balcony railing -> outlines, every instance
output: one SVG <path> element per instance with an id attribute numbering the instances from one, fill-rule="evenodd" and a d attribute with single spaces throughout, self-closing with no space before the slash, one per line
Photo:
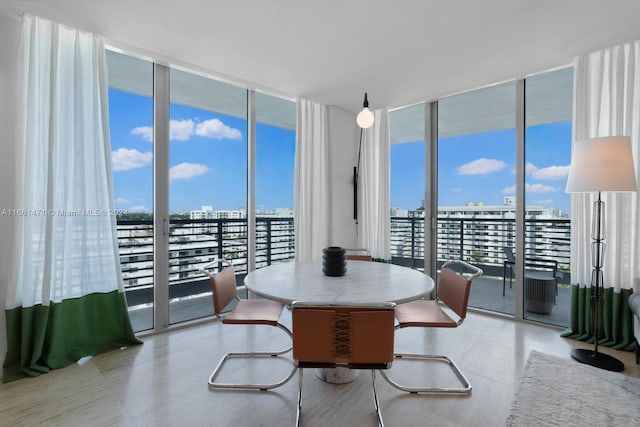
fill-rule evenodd
<path id="1" fill-rule="evenodd" d="M 515 220 L 499 218 L 461 218 L 439 217 L 437 223 L 437 256 L 439 264 L 449 259 L 460 259 L 483 266 L 486 274 L 495 275 L 502 275 L 502 268 L 505 257 L 503 247 L 515 247 Z M 559 269 L 565 272 L 565 279 L 568 279 L 570 260 L 570 219 L 525 219 L 525 257 L 552 260 L 557 260 Z M 392 262 L 417 268 L 423 268 L 424 250 L 424 217 L 391 217 L 391 246 Z"/>
<path id="2" fill-rule="evenodd" d="M 219 256 L 232 260 L 238 273 L 243 277 L 247 269 L 247 219 L 171 219 L 169 227 L 169 298 L 185 296 L 207 291 L 208 285 L 197 269 Z M 502 248 L 506 246 L 515 247 L 515 223 L 513 219 L 450 218 L 440 217 L 437 222 L 438 238 L 437 246 L 439 263 L 455 258 L 481 265 L 486 274 L 500 276 L 505 258 Z M 148 304 L 153 300 L 153 265 L 154 261 L 153 242 L 153 226 L 151 220 L 118 220 L 118 236 L 122 269 L 129 305 Z M 570 221 L 566 219 L 526 219 L 526 256 L 558 261 L 559 268 L 568 276 L 570 249 Z M 293 259 L 295 251 L 293 217 L 257 217 L 256 266 L 260 267 Z M 424 264 L 424 217 L 391 217 L 391 246 L 392 262 L 414 268 L 422 268 Z"/>
<path id="3" fill-rule="evenodd" d="M 169 226 L 169 297 L 173 298 L 195 294 L 207 290 L 208 286 L 198 269 L 218 257 L 222 257 L 232 260 L 236 270 L 241 276 L 247 273 L 247 219 L 200 219 L 196 220 L 172 219 Z M 153 241 L 153 225 L 151 220 L 122 220 L 118 219 L 118 238 L 124 283 L 129 305 L 149 304 L 153 299 L 153 266 L 154 262 Z M 256 266 L 260 267 L 292 259 L 295 253 L 294 240 L 293 217 L 256 217 Z"/>

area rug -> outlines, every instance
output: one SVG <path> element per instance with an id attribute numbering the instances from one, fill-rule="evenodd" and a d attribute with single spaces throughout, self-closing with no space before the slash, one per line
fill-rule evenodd
<path id="1" fill-rule="evenodd" d="M 565 359 L 539 352 L 531 351 L 524 373 L 515 395 L 510 414 L 505 422 L 507 426 L 632 426 L 640 426 L 640 378 L 629 377 L 619 373 L 610 372 L 579 363 L 570 359 Z"/>

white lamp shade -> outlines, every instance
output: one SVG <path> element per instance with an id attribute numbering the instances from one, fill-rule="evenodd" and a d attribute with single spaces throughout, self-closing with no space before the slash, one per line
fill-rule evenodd
<path id="1" fill-rule="evenodd" d="M 374 123 L 374 114 L 370 111 L 368 107 L 366 107 L 362 109 L 362 110 L 357 116 L 356 120 L 359 127 L 364 128 L 370 128 Z"/>
<path id="2" fill-rule="evenodd" d="M 569 193 L 590 192 L 625 192 L 637 190 L 632 151 L 629 137 L 623 136 L 609 136 L 577 141 L 573 147 L 571 166 L 565 191 Z"/>

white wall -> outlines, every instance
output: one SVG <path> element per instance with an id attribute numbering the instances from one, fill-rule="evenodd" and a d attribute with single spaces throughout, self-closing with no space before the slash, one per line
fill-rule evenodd
<path id="1" fill-rule="evenodd" d="M 328 110 L 329 132 L 329 163 L 331 215 L 330 222 L 330 245 L 352 248 L 356 248 L 356 226 L 353 217 L 353 168 L 356 164 L 357 146 L 357 128 L 354 114 L 336 107 L 330 106 Z"/>
<path id="2" fill-rule="evenodd" d="M 17 208 L 15 204 L 15 134 L 16 112 L 17 61 L 17 49 L 20 27 L 20 22 L 18 18 L 9 18 L 0 15 L 0 158 L 0 211 Z M 4 312 L 7 286 L 11 275 L 11 269 L 14 265 L 14 252 L 12 248 L 14 224 L 14 217 L 7 216 L 5 211 L 5 215 L 0 215 L 0 306 L 3 311 L 0 317 L 0 366 L 4 360 L 6 349 L 6 329 Z M 0 370 L 0 379 L 3 374 Z"/>

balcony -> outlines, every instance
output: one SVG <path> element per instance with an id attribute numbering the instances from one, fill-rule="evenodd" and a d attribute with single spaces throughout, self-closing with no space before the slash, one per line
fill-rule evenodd
<path id="1" fill-rule="evenodd" d="M 223 257 L 232 260 L 238 274 L 238 282 L 241 283 L 247 271 L 247 223 L 245 219 L 171 219 L 169 229 L 169 278 L 170 322 L 176 323 L 213 314 L 208 280 L 199 272 L 199 268 L 219 257 Z M 124 285 L 134 329 L 138 331 L 153 328 L 153 315 L 152 311 L 154 279 L 153 274 L 154 255 L 153 248 L 153 220 L 119 220 L 117 226 Z M 293 217 L 260 217 L 256 219 L 257 239 L 256 266 L 260 268 L 270 264 L 294 259 L 294 240 Z"/>
<path id="2" fill-rule="evenodd" d="M 197 269 L 219 256 L 233 260 L 240 284 L 247 271 L 247 224 L 245 219 L 172 219 L 170 223 L 169 266 L 170 322 L 175 323 L 212 314 L 209 283 Z M 507 286 L 506 295 L 502 297 L 502 283 L 504 254 L 501 247 L 508 246 L 513 247 L 515 240 L 515 221 L 507 219 L 472 219 L 438 218 L 438 266 L 448 259 L 462 259 L 482 267 L 486 274 L 474 282 L 471 295 L 470 306 L 513 314 L 515 291 Z M 124 284 L 134 329 L 142 330 L 152 328 L 153 278 L 153 226 L 151 220 L 132 220 L 120 219 L 118 223 L 118 237 Z M 559 269 L 564 273 L 558 291 L 555 306 L 551 315 L 535 315 L 527 313 L 527 318 L 567 327 L 569 320 L 569 267 L 570 223 L 568 219 L 526 220 L 526 256 L 558 261 Z M 295 254 L 293 217 L 256 217 L 257 236 L 256 267 L 261 267 L 293 259 Z M 420 269 L 424 268 L 424 218 L 392 217 L 391 222 L 391 250 L 393 263 Z"/>
<path id="3" fill-rule="evenodd" d="M 502 247 L 515 247 L 515 219 L 497 218 L 469 218 L 439 217 L 437 223 L 437 262 L 438 268 L 448 259 L 461 259 L 478 266 L 483 269 L 484 275 L 475 281 L 470 296 L 470 306 L 503 313 L 515 314 L 515 292 L 509 288 L 508 281 L 504 298 L 502 294 L 505 255 Z M 570 270 L 570 220 L 565 218 L 543 219 L 532 218 L 525 220 L 525 257 L 550 262 L 558 262 L 558 294 L 551 314 L 545 315 L 525 312 L 525 318 L 564 327 L 569 326 L 570 288 L 571 279 Z M 393 263 L 420 269 L 424 267 L 424 217 L 392 217 L 391 222 L 391 251 Z"/>

